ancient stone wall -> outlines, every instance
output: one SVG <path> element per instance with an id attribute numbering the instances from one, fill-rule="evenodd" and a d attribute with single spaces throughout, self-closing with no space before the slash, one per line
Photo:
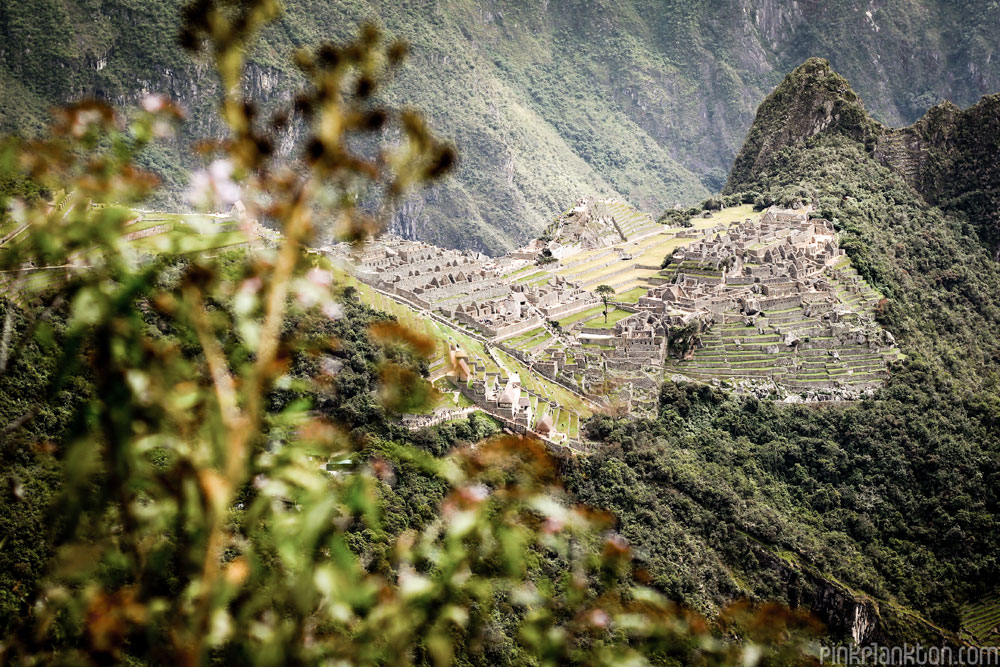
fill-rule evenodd
<path id="1" fill-rule="evenodd" d="M 557 319 L 575 314 L 583 311 L 596 305 L 601 302 L 599 298 L 595 297 L 587 299 L 580 299 L 564 304 L 550 308 L 543 309 L 543 311 L 549 319 Z"/>

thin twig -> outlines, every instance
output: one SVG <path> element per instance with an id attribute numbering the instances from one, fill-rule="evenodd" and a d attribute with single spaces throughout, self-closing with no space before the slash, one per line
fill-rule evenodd
<path id="1" fill-rule="evenodd" d="M 209 320 L 200 291 L 194 287 L 187 287 L 184 298 L 192 304 L 192 322 L 207 363 L 226 434 L 227 445 L 226 478 L 221 489 L 226 498 L 209 497 L 207 503 L 210 508 L 209 532 L 202 563 L 201 583 L 203 588 L 199 605 L 199 624 L 201 631 L 196 632 L 193 646 L 189 646 L 184 653 L 188 664 L 196 664 L 200 662 L 202 639 L 207 628 L 214 594 L 214 585 L 220 570 L 220 554 L 223 542 L 223 518 L 217 510 L 220 505 L 227 505 L 239 483 L 231 474 L 231 450 L 235 440 L 245 429 L 245 417 L 240 412 L 235 384 L 223 350 Z M 218 493 L 205 487 L 202 492 L 208 496 Z"/>
<path id="2" fill-rule="evenodd" d="M 2 376 L 6 369 L 8 361 L 9 346 L 13 325 L 13 309 L 9 303 L 5 314 L 3 334 L 0 338 L 0 376 Z"/>
<path id="3" fill-rule="evenodd" d="M 208 315 L 199 291 L 194 288 L 187 288 L 185 297 L 193 305 L 193 324 L 208 365 L 216 397 L 218 401 L 223 422 L 229 430 L 236 430 L 240 427 L 241 417 L 236 396 L 235 384 L 223 351 L 216 336 L 212 330 Z"/>
<path id="4" fill-rule="evenodd" d="M 5 435 L 16 430 L 22 426 L 34 416 L 37 411 L 37 406 L 34 406 L 19 417 L 5 426 L 0 431 L 0 435 Z"/>

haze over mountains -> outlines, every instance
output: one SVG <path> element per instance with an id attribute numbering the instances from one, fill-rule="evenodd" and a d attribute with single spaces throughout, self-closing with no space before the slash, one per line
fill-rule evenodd
<path id="1" fill-rule="evenodd" d="M 286 2 L 286 12 L 256 51 L 248 83 L 261 98 L 284 104 L 296 78 L 285 58 L 293 48 L 350 35 L 361 17 L 373 18 L 411 44 L 411 61 L 390 91 L 390 103 L 415 105 L 429 115 L 436 130 L 458 143 L 462 161 L 456 176 L 405 205 L 393 221 L 398 233 L 448 246 L 502 253 L 537 233 L 573 200 L 582 195 L 615 195 L 654 213 L 678 203 L 691 204 L 720 189 L 762 98 L 788 72 L 812 55 L 827 58 L 854 86 L 875 118 L 892 126 L 911 123 L 944 97 L 963 107 L 1000 88 L 1000 73 L 991 65 L 1000 41 L 1000 6 L 990 1 L 915 0 L 804 2 L 730 0 L 720 3 L 552 0 L 533 4 L 476 0 L 395 3 L 352 0 Z M 51 105 L 89 94 L 129 104 L 145 91 L 163 91 L 180 100 L 189 113 L 191 137 L 214 129 L 215 81 L 173 44 L 181 1 L 108 0 L 4 1 L 0 3 L 0 97 L 18 102 L 0 106 L 0 131 L 38 132 Z M 184 180 L 184 162 L 170 149 L 147 158 L 177 191 Z"/>

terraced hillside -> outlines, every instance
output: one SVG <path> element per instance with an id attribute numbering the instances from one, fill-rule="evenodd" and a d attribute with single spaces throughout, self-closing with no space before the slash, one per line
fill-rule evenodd
<path id="1" fill-rule="evenodd" d="M 135 221 L 125 228 L 125 239 L 135 248 L 141 251 L 158 253 L 181 254 L 219 250 L 237 247 L 251 242 L 244 225 L 233 216 L 212 216 L 155 212 L 138 212 Z"/>
<path id="2" fill-rule="evenodd" d="M 803 342 L 793 347 L 784 345 L 782 334 L 771 331 L 760 332 L 757 328 L 739 322 L 715 326 L 702 336 L 702 343 L 690 359 L 672 362 L 666 370 L 694 379 L 705 381 L 719 380 L 727 384 L 738 385 L 740 381 L 771 382 L 784 388 L 808 392 L 835 386 L 850 388 L 865 388 L 879 384 L 888 376 L 885 354 L 856 346 L 832 345 L 834 338 L 823 335 L 824 330 L 814 319 L 803 317 L 801 308 L 783 312 L 777 310 L 768 316 L 769 324 L 780 324 L 800 337 Z M 731 313 L 734 318 L 739 314 Z"/>
<path id="3" fill-rule="evenodd" d="M 875 310 L 882 297 L 859 276 L 847 257 L 842 256 L 832 265 L 817 268 L 812 281 L 821 281 L 795 299 L 771 299 L 767 308 L 751 317 L 734 302 L 729 309 L 704 320 L 708 325 L 691 342 L 690 351 L 666 362 L 666 375 L 720 384 L 775 397 L 796 396 L 823 398 L 844 398 L 872 391 L 888 377 L 888 363 L 900 357 L 889 336 L 874 324 Z M 545 267 L 523 274 L 535 284 L 544 284 L 546 273 L 552 273 L 592 291 L 601 283 L 615 288 L 618 307 L 605 317 L 602 306 L 559 320 L 560 328 L 578 337 L 585 367 L 601 366 L 601 358 L 614 349 L 613 327 L 638 309 L 659 307 L 647 297 L 651 288 L 659 295 L 664 284 L 684 283 L 694 290 L 725 282 L 732 264 L 682 252 L 693 243 L 710 253 L 715 243 L 722 245 L 731 225 L 739 222 L 742 228 L 753 229 L 761 218 L 748 206 L 728 208 L 707 218 L 693 218 L 691 228 L 665 228 L 636 240 L 578 253 L 562 260 L 555 268 Z M 746 263 L 741 255 L 739 264 L 745 275 L 769 275 L 770 252 L 784 258 L 789 238 L 780 235 L 746 245 Z M 615 372 L 617 384 L 633 389 L 654 375 L 634 368 L 629 373 Z M 765 295 L 780 287 L 790 294 L 806 287 L 770 277 L 763 282 L 780 284 L 763 287 L 762 303 L 769 303 Z M 665 257 L 672 259 L 666 269 L 658 270 L 647 262 Z M 789 220 L 806 221 L 807 209 L 788 212 Z M 583 388 L 593 388 L 578 371 L 571 376 Z M 551 359 L 551 354 L 533 347 L 532 355 L 543 360 Z M 678 314 L 677 332 L 682 333 L 686 316 Z"/>
<path id="4" fill-rule="evenodd" d="M 995 646 L 1000 645 L 1000 594 L 994 594 L 977 603 L 963 606 L 961 628 L 962 635 L 971 642 L 982 646 Z"/>
<path id="5" fill-rule="evenodd" d="M 613 201 L 600 208 L 610 214 L 605 218 L 604 234 L 593 232 L 603 238 L 614 238 L 611 228 L 618 234 L 618 239 L 601 247 L 579 249 L 555 264 L 539 266 L 533 270 L 525 268 L 520 271 L 515 281 L 535 285 L 546 285 L 552 275 L 557 275 L 586 289 L 593 289 L 602 283 L 611 286 L 619 296 L 629 293 L 629 299 L 635 302 L 645 289 L 660 282 L 658 275 L 663 258 L 675 250 L 702 236 L 707 229 L 756 216 L 751 206 L 732 207 L 707 218 L 693 218 L 691 227 L 667 227 L 657 223 L 647 214 L 641 213 L 624 203 Z M 581 245 L 576 237 L 555 235 L 554 240 Z"/>
<path id="6" fill-rule="evenodd" d="M 571 448 L 580 436 L 580 422 L 592 415 L 593 409 L 590 403 L 580 395 L 532 371 L 530 367 L 512 355 L 503 352 L 484 340 L 474 331 L 457 323 L 450 323 L 404 303 L 381 292 L 345 273 L 336 271 L 338 283 L 355 288 L 362 301 L 393 316 L 410 330 L 436 341 L 436 350 L 429 362 L 430 379 L 439 389 L 460 388 L 471 389 L 476 381 L 485 382 L 489 375 L 503 379 L 515 375 L 520 378 L 524 392 L 530 398 L 532 415 L 530 425 L 533 429 L 547 414 L 557 431 L 565 436 Z M 453 350 L 460 350 L 465 356 L 469 373 L 465 379 L 458 379 L 450 356 Z M 541 340 L 547 336 L 541 329 L 518 336 L 518 343 L 530 347 L 532 339 L 545 348 Z M 470 404 L 462 401 L 450 403 L 446 400 L 432 407 L 445 410 Z"/>
<path id="7" fill-rule="evenodd" d="M 544 235 L 559 244 L 570 247 L 574 250 L 588 250 L 615 245 L 625 241 L 634 241 L 649 235 L 661 232 L 663 228 L 649 214 L 638 210 L 621 200 L 584 198 L 573 207 L 561 215 L 545 230 Z"/>
<path id="8" fill-rule="evenodd" d="M 490 355 L 490 345 L 519 364 L 509 370 L 524 378 L 537 377 L 576 396 L 583 395 L 615 410 L 654 411 L 665 372 L 774 398 L 851 399 L 871 392 L 888 377 L 888 363 L 899 357 L 890 336 L 875 323 L 875 309 L 883 297 L 860 278 L 839 246 L 833 225 L 806 209 L 757 212 L 748 204 L 699 214 L 676 227 L 662 225 L 618 200 L 582 200 L 550 226 L 548 234 L 501 258 L 490 259 L 389 237 L 357 253 L 344 246 L 322 250 L 335 263 L 377 289 L 374 304 L 386 309 L 385 301 L 398 300 L 483 343 L 472 344 L 447 338 L 475 359 Z M 466 383 L 486 378 L 473 363 Z M 443 356 L 432 369 L 437 374 L 447 367 Z M 416 327 L 439 326 L 427 320 Z"/>
<path id="9" fill-rule="evenodd" d="M 679 256 L 660 275 L 680 286 L 681 294 L 711 300 L 713 294 L 722 295 L 723 285 L 732 284 L 734 295 L 742 290 L 744 295 L 728 302 L 729 307 L 707 319 L 693 320 L 686 330 L 688 348 L 673 350 L 680 358 L 669 361 L 667 371 L 691 379 L 755 390 L 757 394 L 781 396 L 786 391 L 826 398 L 847 397 L 876 389 L 888 376 L 888 363 L 900 358 L 892 337 L 875 323 L 875 309 L 883 297 L 858 275 L 848 258 L 829 249 L 825 266 L 818 267 L 807 280 L 790 281 L 788 277 L 766 278 L 746 292 L 748 276 L 775 268 L 751 262 L 742 263 L 743 276 L 729 277 L 725 261 L 705 262 L 698 254 Z M 779 236 L 767 242 L 750 244 L 742 256 L 754 260 L 761 255 L 785 258 L 787 243 Z M 717 244 L 724 250 L 728 240 Z"/>
<path id="10" fill-rule="evenodd" d="M 636 304 L 652 288 L 668 281 L 659 267 L 666 256 L 693 242 L 711 237 L 734 222 L 761 217 L 748 205 L 728 208 L 705 217 L 692 218 L 686 227 L 667 227 L 620 201 L 583 200 L 547 230 L 555 243 L 571 249 L 559 261 L 540 265 L 531 264 L 511 270 L 505 277 L 519 286 L 541 289 L 554 284 L 557 278 L 592 292 L 601 284 L 614 289 L 613 301 L 606 318 L 602 303 L 559 317 L 557 331 L 550 326 L 539 326 L 502 341 L 500 347 L 541 371 L 575 386 L 582 392 L 599 397 L 611 406 L 620 405 L 625 409 L 642 412 L 653 409 L 663 373 L 662 365 L 616 364 L 609 372 L 607 357 L 615 353 L 615 326 L 640 310 Z"/>
<path id="11" fill-rule="evenodd" d="M 223 215 L 211 216 L 143 211 L 130 212 L 131 218 L 124 227 L 121 239 L 126 247 L 141 255 L 155 254 L 178 255 L 218 251 L 240 247 L 252 242 L 242 224 L 233 216 Z M 22 281 L 29 281 L 36 288 L 58 284 L 65 279 L 67 272 L 88 270 L 87 259 L 79 257 L 66 266 L 25 266 L 15 270 L 0 272 L 0 290 L 9 289 L 9 285 Z M 17 245 L 22 238 L 27 226 L 23 225 L 10 231 L 0 239 L 0 247 Z M 57 210 L 70 205 L 66 200 L 55 204 Z M 265 234 L 272 233 L 268 230 L 261 230 Z"/>

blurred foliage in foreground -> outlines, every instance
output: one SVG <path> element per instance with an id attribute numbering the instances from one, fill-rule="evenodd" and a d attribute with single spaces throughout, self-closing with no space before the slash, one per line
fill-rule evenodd
<path id="1" fill-rule="evenodd" d="M 354 42 L 296 55 L 309 84 L 294 105 L 312 129 L 299 160 L 280 159 L 268 133 L 289 118 L 262 119 L 240 92 L 244 48 L 257 29 L 278 12 L 274 2 L 223 3 L 201 0 L 187 7 L 182 42 L 213 57 L 226 91 L 221 111 L 232 135 L 199 147 L 210 167 L 196 178 L 193 200 L 216 211 L 240 197 L 254 216 L 283 233 L 280 248 L 184 258 L 137 254 L 123 237 L 132 209 L 156 189 L 155 179 L 134 166 L 134 157 L 181 120 L 170 101 L 152 95 L 129 124 L 103 105 L 87 102 L 63 111 L 49 141 L 5 140 L 0 149 L 0 180 L 4 185 L 0 256 L 3 285 L 0 369 L 2 453 L 10 489 L 5 492 L 0 657 L 23 664 L 131 662 L 137 664 L 446 663 L 618 664 L 677 661 L 744 662 L 801 658 L 796 638 L 813 629 L 809 620 L 776 607 L 751 612 L 741 606 L 713 627 L 646 588 L 609 516 L 574 505 L 560 487 L 556 465 L 539 443 L 492 434 L 496 427 L 480 416 L 439 429 L 437 439 L 412 438 L 385 417 L 426 387 L 425 342 L 354 300 L 306 250 L 318 221 L 334 221 L 342 235 L 361 241 L 380 226 L 355 202 L 382 202 L 382 212 L 410 188 L 448 172 L 454 151 L 431 135 L 417 114 L 379 109 L 369 100 L 406 53 L 401 44 L 384 45 L 376 28 L 366 28 Z"/>

